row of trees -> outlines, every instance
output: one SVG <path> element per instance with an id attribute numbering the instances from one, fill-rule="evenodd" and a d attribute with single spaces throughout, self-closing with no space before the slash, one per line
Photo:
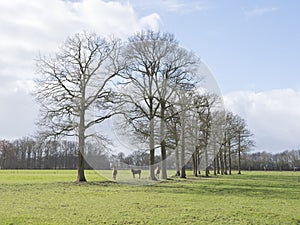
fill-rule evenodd
<path id="1" fill-rule="evenodd" d="M 185 166 L 188 159 L 187 155 L 192 153 L 200 143 L 200 126 L 204 124 L 203 120 L 207 117 L 206 122 L 210 119 L 210 110 L 217 101 L 218 96 L 213 96 L 205 90 L 200 90 L 200 79 L 208 75 L 206 74 L 199 75 L 199 70 L 201 61 L 191 52 L 181 48 L 172 34 L 162 34 L 151 32 L 138 34 L 129 39 L 124 56 L 126 63 L 126 69 L 122 71 L 121 76 L 125 84 L 119 93 L 122 104 L 119 110 L 123 116 L 123 123 L 120 124 L 126 131 L 133 134 L 132 138 L 141 142 L 146 141 L 148 144 L 149 154 L 150 175 L 151 179 L 155 180 L 155 150 L 160 149 L 162 178 L 167 179 L 167 156 L 175 154 L 177 171 L 181 170 L 182 177 L 185 177 Z"/>
<path id="2" fill-rule="evenodd" d="M 245 155 L 242 160 L 242 169 L 245 170 L 280 170 L 278 171 L 285 170 L 295 170 L 299 171 L 300 169 L 300 150 L 292 150 L 290 151 L 286 151 L 278 153 L 273 153 L 275 154 L 264 152 L 260 152 L 248 154 Z"/>
<path id="3" fill-rule="evenodd" d="M 232 158 L 235 153 L 238 157 L 239 173 L 241 168 L 241 154 L 253 146 L 252 136 L 245 123 L 240 117 L 224 112 L 221 96 L 204 84 L 210 76 L 203 69 L 203 63 L 191 51 L 181 48 L 172 34 L 149 31 L 135 34 L 125 42 L 113 39 L 109 41 L 94 34 L 82 33 L 69 38 L 54 57 L 39 57 L 38 66 L 41 77 L 37 82 L 35 96 L 41 107 L 40 133 L 39 138 L 46 140 L 50 138 L 62 136 L 66 137 L 73 136 L 78 139 L 78 168 L 77 181 L 86 181 L 84 174 L 84 159 L 87 155 L 86 144 L 91 140 L 104 146 L 108 145 L 109 141 L 104 133 L 97 132 L 96 126 L 111 117 L 118 118 L 118 125 L 131 142 L 140 143 L 141 149 L 147 149 L 151 179 L 156 180 L 154 172 L 156 165 L 156 150 L 159 150 L 162 178 L 167 178 L 167 170 L 168 160 L 173 159 L 177 171 L 184 179 L 186 165 L 191 157 L 195 176 L 199 173 L 201 160 L 206 170 L 211 165 L 222 174 L 231 173 Z M 98 164 L 93 157 L 93 164 Z"/>
<path id="4" fill-rule="evenodd" d="M 12 141 L 4 140 L 0 140 L 0 168 L 5 169 L 73 169 L 77 167 L 78 142 L 73 141 L 69 141 L 65 140 L 57 141 L 49 140 L 46 142 L 38 140 L 40 139 L 34 138 L 25 137 Z M 86 154 L 94 158 L 98 161 L 97 167 L 93 169 L 110 169 L 110 162 L 107 154 L 95 144 L 89 143 L 87 145 Z M 84 168 L 91 168 L 88 163 Z"/>
<path id="5" fill-rule="evenodd" d="M 78 146 L 77 142 L 64 140 L 60 141 L 50 141 L 41 144 L 38 139 L 26 137 L 13 141 L 0 140 L 0 167 L 3 169 L 75 169 L 77 166 L 77 156 Z M 226 161 L 223 161 L 224 165 L 223 174 L 231 174 L 231 170 L 238 170 L 239 168 L 243 170 L 263 170 L 268 171 L 295 170 L 300 171 L 300 150 L 294 150 L 277 153 L 257 152 L 253 153 L 241 152 L 241 159 L 236 148 L 231 148 L 231 154 L 227 153 Z M 149 164 L 149 153 L 141 150 L 135 151 L 127 155 L 121 152 L 116 155 L 112 155 L 104 151 L 94 144 L 88 142 L 87 147 L 87 154 L 97 160 L 97 167 L 91 167 L 87 162 L 84 168 L 103 169 L 111 169 L 112 164 L 116 165 L 121 169 L 127 169 L 132 166 L 136 166 L 144 168 L 148 168 Z M 212 163 L 216 162 L 212 168 L 215 175 L 222 173 L 220 157 Z M 176 169 L 176 161 L 174 157 L 169 157 L 167 165 L 167 169 Z M 190 158 L 186 164 L 186 169 L 194 169 L 194 159 Z M 161 156 L 155 156 L 155 163 L 161 162 Z M 195 175 L 199 174 L 200 170 L 205 170 L 204 165 L 198 167 L 199 171 Z M 200 165 L 204 162 L 203 156 L 200 159 Z M 241 165 L 238 164 L 241 160 Z"/>

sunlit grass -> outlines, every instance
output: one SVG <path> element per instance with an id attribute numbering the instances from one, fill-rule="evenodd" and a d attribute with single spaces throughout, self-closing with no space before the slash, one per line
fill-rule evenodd
<path id="1" fill-rule="evenodd" d="M 105 177 L 111 178 L 111 171 L 86 171 L 86 176 L 89 182 L 81 184 L 74 182 L 76 178 L 76 171 L 68 170 L 0 170 L 0 224 L 300 224 L 300 184 L 298 180 L 299 172 L 246 172 L 241 175 L 222 176 L 206 178 L 202 177 L 196 178 L 190 176 L 186 179 L 175 178 L 161 182 L 157 182 L 153 185 L 131 185 L 108 181 Z M 119 171 L 118 179 L 133 179 L 129 170 Z M 141 182 L 149 176 L 148 171 L 143 171 L 141 180 L 136 178 L 134 182 Z"/>
<path id="2" fill-rule="evenodd" d="M 29 184 L 46 183 L 67 182 L 71 182 L 76 180 L 76 171 L 74 170 L 0 170 L 0 184 Z M 85 173 L 87 177 L 88 177 L 90 181 L 102 181 L 107 180 L 107 178 L 100 175 L 100 174 L 93 170 L 86 170 Z"/>

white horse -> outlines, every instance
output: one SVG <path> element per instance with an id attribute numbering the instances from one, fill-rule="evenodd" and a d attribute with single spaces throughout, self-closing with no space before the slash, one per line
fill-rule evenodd
<path id="1" fill-rule="evenodd" d="M 117 168 L 115 167 L 113 167 L 112 176 L 113 174 L 113 179 L 116 180 L 117 172 Z"/>

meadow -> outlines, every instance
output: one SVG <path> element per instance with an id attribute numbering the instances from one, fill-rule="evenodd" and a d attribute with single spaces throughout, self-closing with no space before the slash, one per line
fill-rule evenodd
<path id="1" fill-rule="evenodd" d="M 133 184 L 129 171 L 119 171 L 118 178 L 124 181 L 118 182 L 111 181 L 104 177 L 111 177 L 111 171 L 99 171 L 103 176 L 96 172 L 91 170 L 86 171 L 87 183 L 75 183 L 76 171 L 68 170 L 0 170 L 0 223 L 9 225 L 18 224 L 104 224 L 300 224 L 300 172 L 245 172 L 241 175 L 234 174 L 230 176 L 193 177 L 189 175 L 187 179 L 174 178 L 169 180 L 143 185 L 137 184 L 146 184 L 145 173 L 141 180 L 136 179 Z"/>

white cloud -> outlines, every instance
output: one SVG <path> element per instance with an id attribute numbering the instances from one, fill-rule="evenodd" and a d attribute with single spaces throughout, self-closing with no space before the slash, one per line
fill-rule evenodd
<path id="1" fill-rule="evenodd" d="M 100 0 L 85 0 L 78 2 L 55 0 L 50 1 L 46 0 L 30 0 L 26 1 L 18 0 L 13 1 L 0 1 L 0 13 L 1 38 L 0 47 L 1 51 L 0 62 L 9 70 L 13 67 L 7 65 L 11 63 L 24 66 L 31 67 L 32 60 L 24 60 L 29 58 L 33 60 L 40 49 L 42 52 L 55 50 L 62 41 L 68 36 L 83 30 L 93 31 L 99 34 L 108 36 L 112 34 L 119 37 L 124 37 L 146 27 L 154 29 L 158 29 L 159 16 L 155 13 L 138 19 L 131 5 L 114 2 L 107 2 Z"/>
<path id="2" fill-rule="evenodd" d="M 136 12 L 130 4 L 100 0 L 65 1 L 61 0 L 15 0 L 13 1 L 0 1 L 0 69 L 0 122 L 1 126 L 0 137 L 8 138 L 30 133 L 34 128 L 34 118 L 36 115 L 36 109 L 29 93 L 32 81 L 35 76 L 35 59 L 40 51 L 42 55 L 46 55 L 57 50 L 59 46 L 68 36 L 80 31 L 85 30 L 106 36 L 113 35 L 122 38 L 124 38 L 142 29 L 149 28 L 157 30 L 159 25 L 160 19 L 159 15 L 155 13 L 139 17 Z"/>
<path id="3" fill-rule="evenodd" d="M 254 133 L 257 144 L 257 150 L 264 151 L 271 151 L 276 152 L 289 149 L 300 148 L 300 101 L 300 91 L 296 91 L 292 89 L 277 89 L 265 92 L 236 92 L 230 93 L 224 96 L 224 101 L 227 108 L 228 109 L 239 115 L 246 120 L 249 126 L 250 130 Z"/>
<path id="4" fill-rule="evenodd" d="M 278 10 L 278 8 L 274 7 L 265 7 L 263 8 L 257 8 L 250 10 L 245 10 L 244 13 L 246 17 L 258 17 L 274 12 Z"/>
<path id="5" fill-rule="evenodd" d="M 184 14 L 192 12 L 199 11 L 207 9 L 207 7 L 204 3 L 203 1 L 195 0 L 186 1 L 182 0 L 157 0 L 147 1 L 133 0 L 129 0 L 134 6 L 140 9 L 145 10 L 152 10 L 169 12 L 176 13 Z"/>

